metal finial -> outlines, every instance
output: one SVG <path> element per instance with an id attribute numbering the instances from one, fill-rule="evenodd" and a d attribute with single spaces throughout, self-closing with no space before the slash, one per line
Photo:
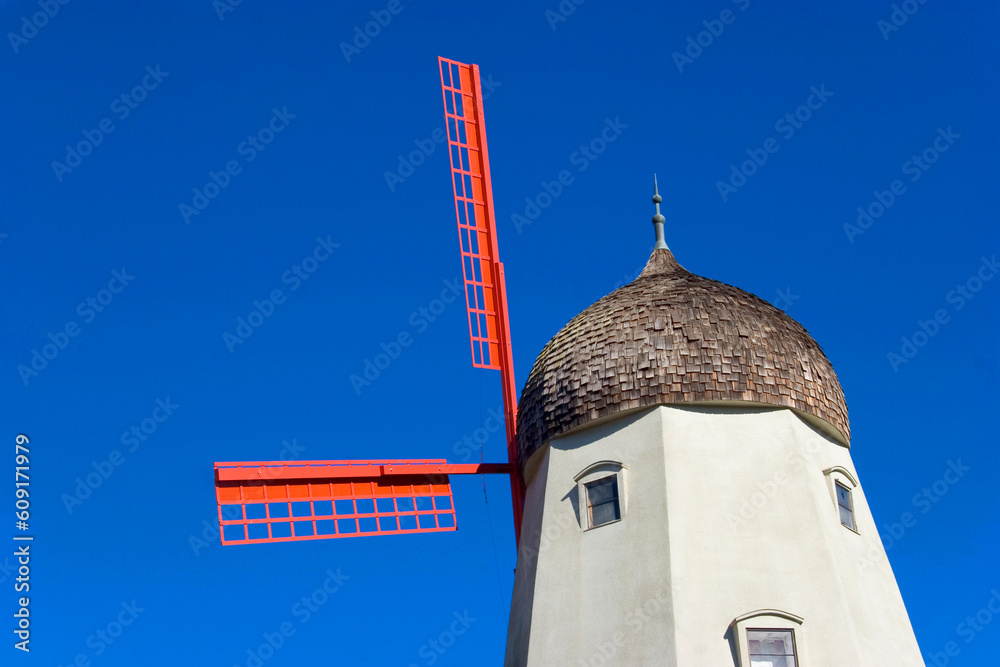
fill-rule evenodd
<path id="1" fill-rule="evenodd" d="M 658 192 L 658 186 L 656 176 L 654 173 L 654 195 L 652 200 L 656 207 L 656 213 L 652 219 L 656 234 L 656 241 L 654 249 L 668 249 L 664 236 L 664 228 L 665 218 L 660 212 L 660 205 L 662 199 Z"/>

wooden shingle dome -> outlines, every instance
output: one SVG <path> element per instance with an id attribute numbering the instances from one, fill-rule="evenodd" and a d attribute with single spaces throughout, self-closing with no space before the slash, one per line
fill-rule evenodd
<path id="1" fill-rule="evenodd" d="M 834 369 L 821 349 L 804 328 L 785 313 L 757 297 L 732 286 L 692 274 L 677 263 L 669 249 L 655 249 L 638 279 L 601 299 L 571 320 L 541 351 L 529 375 L 519 402 L 518 423 L 519 464 L 523 467 L 532 453 L 551 439 L 599 418 L 655 405 L 712 401 L 738 401 L 791 408 L 845 445 L 849 445 L 850 433 L 846 402 Z"/>

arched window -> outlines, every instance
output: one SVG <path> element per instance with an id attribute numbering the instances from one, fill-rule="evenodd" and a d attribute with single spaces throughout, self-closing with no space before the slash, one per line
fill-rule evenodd
<path id="1" fill-rule="evenodd" d="M 770 609 L 760 609 L 735 618 L 730 625 L 730 638 L 735 644 L 738 667 L 798 667 L 804 651 L 803 618 L 785 611 Z"/>
<path id="2" fill-rule="evenodd" d="M 823 471 L 828 481 L 828 485 L 833 497 L 841 524 L 855 533 L 859 533 L 854 510 L 853 490 L 858 486 L 858 482 L 848 470 L 840 466 L 835 466 Z"/>
<path id="3" fill-rule="evenodd" d="M 587 467 L 574 478 L 578 487 L 581 528 L 587 530 L 619 521 L 625 516 L 625 469 L 620 462 L 610 461 L 600 461 Z"/>

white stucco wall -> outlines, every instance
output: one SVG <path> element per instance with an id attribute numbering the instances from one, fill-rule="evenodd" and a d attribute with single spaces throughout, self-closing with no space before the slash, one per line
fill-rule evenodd
<path id="1" fill-rule="evenodd" d="M 734 618 L 759 609 L 777 609 L 805 619 L 796 629 L 800 660 L 805 667 L 856 665 L 903 667 L 923 665 L 910 624 L 860 485 L 852 489 L 858 533 L 841 526 L 832 492 L 832 475 L 851 487 L 857 478 L 848 450 L 812 427 L 790 410 L 722 407 L 661 406 L 562 436 L 535 454 L 529 466 L 528 492 L 512 606 L 506 665 L 542 666 L 655 665 L 737 665 L 728 627 Z M 582 531 L 575 476 L 599 460 L 620 461 L 626 469 L 623 521 Z"/>

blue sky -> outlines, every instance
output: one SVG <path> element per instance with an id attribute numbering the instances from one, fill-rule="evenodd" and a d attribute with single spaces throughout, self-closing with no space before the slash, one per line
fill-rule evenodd
<path id="1" fill-rule="evenodd" d="M 471 368 L 464 308 L 453 304 L 431 318 L 423 314 L 460 274 L 446 154 L 432 138 L 443 122 L 436 56 L 478 63 L 491 89 L 486 108 L 501 253 L 506 269 L 519 388 L 543 344 L 575 314 L 639 272 L 653 244 L 651 180 L 658 172 L 669 245 L 687 269 L 746 289 L 784 308 L 815 336 L 839 372 L 850 407 L 854 458 L 928 664 L 991 665 L 1000 646 L 1000 619 L 965 627 L 999 590 L 996 437 L 998 280 L 991 280 L 997 252 L 997 8 L 981 3 L 906 4 L 851 1 L 798 10 L 748 0 L 687 3 L 557 3 L 254 3 L 52 3 L 3 2 L 0 78 L 4 92 L 0 230 L 3 438 L 31 438 L 32 655 L 3 646 L 4 664 L 246 665 L 267 635 L 294 630 L 264 664 L 485 665 L 502 661 L 515 556 L 506 480 L 473 477 L 453 479 L 458 532 L 226 548 L 198 537 L 214 516 L 212 461 L 275 459 L 480 458 L 462 439 L 480 439 L 488 462 L 506 456 L 502 432 L 484 429 L 500 402 L 498 374 Z M 403 332 L 414 340 L 370 385 L 355 387 L 349 379 Z M 284 301 L 240 344 L 223 338 L 277 289 Z M 78 505 L 64 502 L 78 482 L 113 457 L 111 474 Z M 325 585 L 337 591 L 306 617 L 300 602 Z M 12 574 L 0 569 L 3 609 L 15 609 Z M 573 178 L 552 201 L 537 196 L 565 170 Z M 616 136 L 599 154 L 583 150 L 612 125 Z M 327 258 L 299 276 L 294 270 L 321 245 Z M 96 634 L 121 618 L 130 622 L 110 644 Z M 347 49 L 367 22 L 380 18 L 378 34 Z M 969 469 L 953 484 L 935 484 L 957 462 Z M 446 650 L 431 648 L 451 627 L 463 630 Z M 30 373 L 33 351 L 62 343 Z M 906 512 L 914 516 L 902 533 L 892 527 Z M 3 483 L 5 503 L 14 504 L 12 479 Z"/>

